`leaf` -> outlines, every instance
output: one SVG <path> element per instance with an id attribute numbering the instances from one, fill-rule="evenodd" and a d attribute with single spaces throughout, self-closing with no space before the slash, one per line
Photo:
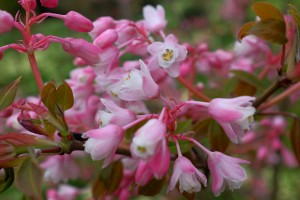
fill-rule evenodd
<path id="1" fill-rule="evenodd" d="M 14 178 L 14 170 L 11 166 L 10 168 L 4 168 L 5 173 L 5 177 L 3 181 L 0 182 L 0 194 L 6 190 L 13 184 Z"/>
<path id="2" fill-rule="evenodd" d="M 57 99 L 57 103 L 59 107 L 62 111 L 68 110 L 68 109 L 72 108 L 73 104 L 74 104 L 74 100 L 73 93 L 69 85 L 65 82 L 64 83 L 60 85 L 57 89 L 57 94 L 56 92 Z"/>
<path id="3" fill-rule="evenodd" d="M 56 103 L 56 87 L 54 83 L 52 82 L 48 82 L 43 88 L 41 92 L 41 99 L 44 104 L 53 115 L 55 113 Z"/>
<path id="4" fill-rule="evenodd" d="M 241 41 L 245 36 L 249 35 L 249 30 L 258 22 L 254 21 L 250 21 L 252 22 L 245 23 L 240 29 L 238 33 L 238 34 L 237 38 L 240 43 Z"/>
<path id="5" fill-rule="evenodd" d="M 192 146 L 192 144 L 188 141 L 182 140 L 177 141 L 179 142 L 180 149 L 182 154 L 183 154 L 191 150 Z M 171 153 L 173 154 L 177 154 L 177 152 L 176 143 L 174 142 L 170 143 L 169 142 L 168 146 L 170 150 Z"/>
<path id="6" fill-rule="evenodd" d="M 214 151 L 225 152 L 230 143 L 230 141 L 228 137 L 222 128 L 217 122 L 213 121 L 210 125 L 209 130 L 209 142 L 211 146 L 212 151 Z"/>
<path id="7" fill-rule="evenodd" d="M 289 4 L 290 9 L 288 11 L 289 14 L 292 15 L 296 22 L 297 22 L 298 26 L 300 26 L 300 16 L 299 12 L 295 6 L 291 4 Z"/>
<path id="8" fill-rule="evenodd" d="M 263 82 L 260 80 L 255 76 L 254 75 L 244 71 L 240 70 L 231 70 L 230 72 L 234 74 L 237 78 L 255 87 L 259 89 L 263 89 L 264 87 Z"/>
<path id="9" fill-rule="evenodd" d="M 181 121 L 177 122 L 176 126 L 176 130 L 174 131 L 175 135 L 177 133 L 182 133 L 187 132 L 191 130 L 192 122 L 192 121 L 190 118 L 189 120 Z"/>
<path id="10" fill-rule="evenodd" d="M 234 91 L 234 96 L 254 96 L 256 92 L 256 87 L 255 87 L 252 85 L 242 80 L 240 80 L 237 85 Z"/>
<path id="11" fill-rule="evenodd" d="M 202 120 L 198 122 L 192 126 L 192 131 L 196 132 L 195 133 L 194 138 L 198 138 L 201 136 L 199 135 L 205 134 L 207 133 L 211 122 L 214 121 L 210 118 L 204 120 Z"/>
<path id="12" fill-rule="evenodd" d="M 250 28 L 248 32 L 248 35 L 254 35 L 267 41 L 272 43 L 283 44 L 287 43 L 286 33 L 286 29 L 285 22 L 280 20 L 274 19 L 268 19 L 266 20 L 260 21 Z"/>
<path id="13" fill-rule="evenodd" d="M 42 200 L 42 184 L 43 172 L 36 162 L 33 162 L 31 158 L 28 158 L 21 164 L 17 170 L 16 175 L 16 185 L 20 191 L 21 191 L 27 196 L 37 200 Z"/>
<path id="14" fill-rule="evenodd" d="M 119 186 L 120 183 L 123 177 L 123 165 L 121 161 L 116 161 L 100 171 L 99 177 L 97 178 L 93 184 L 92 188 L 92 192 L 94 199 L 98 199 L 104 195 L 113 193 Z"/>
<path id="15" fill-rule="evenodd" d="M 300 120 L 298 118 L 294 118 L 292 124 L 291 132 L 290 137 L 293 151 L 294 151 L 295 156 L 300 164 L 300 124 L 299 126 Z"/>
<path id="16" fill-rule="evenodd" d="M 280 10 L 270 3 L 266 2 L 257 2 L 253 4 L 252 7 L 257 16 L 260 17 L 261 20 L 276 19 L 284 22 L 284 18 Z"/>
<path id="17" fill-rule="evenodd" d="M 3 88 L 0 92 L 0 111 L 1 111 L 11 105 L 14 100 L 15 99 L 18 87 L 21 77 L 20 77 L 8 85 Z"/>
<path id="18" fill-rule="evenodd" d="M 151 180 L 147 185 L 139 187 L 138 189 L 138 193 L 141 195 L 148 196 L 152 196 L 150 197 L 157 195 L 162 189 L 164 185 L 165 181 L 165 176 L 164 178 L 160 180 L 154 179 Z"/>

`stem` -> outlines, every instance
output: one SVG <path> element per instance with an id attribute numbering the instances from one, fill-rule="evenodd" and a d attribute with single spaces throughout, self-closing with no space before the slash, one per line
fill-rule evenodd
<path id="1" fill-rule="evenodd" d="M 191 142 L 195 144 L 197 146 L 203 151 L 207 154 L 209 154 L 207 155 L 211 154 L 211 151 L 210 151 L 205 147 L 197 141 L 196 140 L 192 138 L 184 137 L 181 136 L 180 139 L 186 140 Z"/>
<path id="2" fill-rule="evenodd" d="M 181 157 L 182 155 L 182 154 L 179 143 L 176 137 L 174 136 L 172 136 L 172 138 L 174 141 L 176 145 L 176 148 L 178 153 L 178 157 Z"/>
<path id="3" fill-rule="evenodd" d="M 280 80 L 278 80 L 275 82 L 266 90 L 265 91 L 262 95 L 261 97 L 257 98 L 253 104 L 254 107 L 257 108 L 266 100 L 276 91 L 280 88 L 281 88 L 281 84 Z"/>
<path id="4" fill-rule="evenodd" d="M 278 103 L 287 97 L 288 97 L 293 93 L 299 90 L 300 88 L 300 82 L 299 82 L 295 84 L 289 88 L 285 91 L 275 97 L 271 100 L 267 102 L 261 106 L 261 110 L 263 110 L 272 106 Z"/>
<path id="5" fill-rule="evenodd" d="M 145 120 L 159 117 L 156 115 L 147 115 L 144 117 L 142 117 L 124 126 L 123 127 L 124 130 L 126 130 Z"/>
<path id="6" fill-rule="evenodd" d="M 27 53 L 31 68 L 32 71 L 37 84 L 39 91 L 40 92 L 42 91 L 44 84 L 40 73 L 38 67 L 35 57 L 34 53 L 30 54 L 31 53 Z"/>
<path id="7" fill-rule="evenodd" d="M 276 200 L 277 198 L 277 196 L 279 188 L 279 177 L 280 167 L 280 163 L 276 163 L 273 167 L 273 187 L 271 193 L 271 198 L 272 200 Z M 278 154 L 278 152 L 276 152 L 277 156 L 280 157 Z"/>
<path id="8" fill-rule="evenodd" d="M 207 102 L 211 101 L 211 99 L 197 90 L 196 88 L 183 78 L 181 77 L 179 77 L 177 78 L 179 82 L 183 85 L 191 92 L 200 99 Z"/>
<path id="9" fill-rule="evenodd" d="M 206 102 L 190 101 L 185 101 L 185 104 L 191 104 L 200 106 L 205 107 L 206 107 L 210 104 Z"/>

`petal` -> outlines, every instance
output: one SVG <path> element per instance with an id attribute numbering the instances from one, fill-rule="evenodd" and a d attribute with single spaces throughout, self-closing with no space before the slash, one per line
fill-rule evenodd
<path id="1" fill-rule="evenodd" d="M 161 42 L 154 42 L 147 47 L 149 48 L 147 48 L 149 53 L 154 56 L 158 54 L 159 52 L 163 50 L 165 44 Z"/>
<path id="2" fill-rule="evenodd" d="M 173 65 L 167 68 L 165 68 L 165 70 L 168 74 L 170 76 L 175 78 L 179 76 L 180 74 L 180 67 L 179 63 L 176 63 L 176 61 Z"/>
<path id="3" fill-rule="evenodd" d="M 208 159 L 208 166 L 211 173 L 212 179 L 212 190 L 215 196 L 219 196 L 220 194 L 224 189 L 225 188 L 222 173 L 217 163 L 215 163 L 213 159 L 210 156 Z"/>
<path id="4" fill-rule="evenodd" d="M 238 143 L 238 138 L 232 127 L 230 123 L 222 123 L 224 122 L 220 123 L 219 121 L 220 126 L 221 125 L 224 130 L 226 134 L 233 143 Z"/>
<path id="5" fill-rule="evenodd" d="M 165 38 L 165 43 L 176 43 L 177 45 L 178 41 L 177 38 L 174 36 L 176 35 L 170 34 Z"/>
<path id="6" fill-rule="evenodd" d="M 187 49 L 184 47 L 180 45 L 177 45 L 176 48 L 178 51 L 178 57 L 176 59 L 177 63 L 178 62 L 185 60 L 185 59 L 187 55 Z"/>
<path id="7" fill-rule="evenodd" d="M 102 103 L 109 111 L 113 113 L 116 112 L 116 113 L 122 111 L 123 109 L 121 108 L 112 101 L 102 98 L 100 98 L 100 99 Z"/>
<path id="8" fill-rule="evenodd" d="M 152 78 L 150 79 L 146 77 L 143 77 L 143 82 L 142 87 L 143 85 L 143 91 L 146 96 L 150 99 L 152 99 L 158 97 L 159 93 L 159 87 L 154 81 Z"/>

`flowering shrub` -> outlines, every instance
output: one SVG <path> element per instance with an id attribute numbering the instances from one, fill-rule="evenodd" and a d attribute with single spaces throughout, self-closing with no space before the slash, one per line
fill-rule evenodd
<path id="1" fill-rule="evenodd" d="M 173 34 L 164 34 L 168 23 L 165 17 L 166 13 L 161 5 L 155 7 L 148 5 L 143 8 L 143 19 L 137 22 L 126 19 L 116 20 L 110 17 L 100 17 L 93 22 L 75 11 L 71 11 L 64 15 L 52 13 L 36 14 L 36 0 L 18 0 L 25 12 L 24 16 L 18 12 L 15 18 L 5 11 L 0 10 L 0 34 L 8 32 L 14 27 L 22 33 L 23 40 L 0 47 L 0 59 L 6 50 L 11 49 L 27 55 L 39 92 L 39 96 L 15 99 L 20 78 L 3 88 L 0 94 L 0 125 L 0 170 L 1 174 L 0 191 L 4 191 L 15 182 L 16 187 L 31 199 L 43 199 L 42 185 L 47 185 L 46 197 L 53 200 L 66 199 L 74 199 L 78 196 L 88 199 L 111 199 L 116 198 L 125 200 L 139 195 L 154 196 L 160 193 L 168 195 L 177 191 L 189 200 L 205 192 L 202 188 L 212 188 L 208 191 L 218 197 L 227 188 L 231 190 L 240 189 L 247 178 L 246 165 L 258 171 L 268 164 L 276 167 L 282 163 L 290 167 L 297 167 L 300 159 L 300 141 L 299 119 L 294 113 L 286 112 L 288 105 L 300 98 L 296 92 L 300 87 L 300 70 L 297 31 L 300 24 L 300 14 L 294 6 L 290 5 L 289 15 L 284 15 L 270 3 L 259 2 L 252 5 L 258 20 L 244 24 L 240 29 L 237 42 L 232 51 L 218 50 L 209 52 L 207 44 L 192 44 L 184 43 Z M 74 57 L 74 64 L 78 67 L 72 71 L 69 79 L 58 85 L 54 82 L 43 83 L 35 56 L 35 51 L 46 51 L 52 43 L 59 43 L 64 51 Z M 88 32 L 91 38 L 91 42 L 81 38 L 63 38 L 53 35 L 32 34 L 31 27 L 36 24 L 42 24 L 49 16 L 63 21 L 66 27 L 77 32 Z M 58 6 L 58 0 L 40 0 L 41 5 L 50 9 Z M 282 47 L 280 53 L 274 53 L 267 42 L 278 44 Z M 85 184 L 80 188 L 76 188 L 69 180 L 82 180 Z M 293 154 L 285 141 L 287 130 L 290 131 L 290 143 L 294 152 Z M 132 60 L 126 60 L 125 54 L 132 54 Z M 201 80 L 204 75 L 206 81 Z M 167 185 L 166 192 L 163 185 Z"/>

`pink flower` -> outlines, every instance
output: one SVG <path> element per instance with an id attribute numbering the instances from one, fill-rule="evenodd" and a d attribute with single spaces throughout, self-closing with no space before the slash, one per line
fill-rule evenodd
<path id="1" fill-rule="evenodd" d="M 247 178 L 247 176 L 245 170 L 238 164 L 249 164 L 249 162 L 248 161 L 236 158 L 230 157 L 219 152 L 211 152 L 208 156 L 208 166 L 212 176 L 212 190 L 215 196 L 219 196 L 221 192 L 223 192 L 226 184 L 228 185 L 229 189 L 233 190 L 235 189 L 239 189 L 243 183 Z"/>
<path id="2" fill-rule="evenodd" d="M 106 167 L 112 160 L 119 145 L 123 139 L 124 134 L 124 130 L 120 126 L 114 125 L 109 125 L 107 126 L 102 128 L 86 131 L 88 132 L 83 133 L 82 137 L 84 138 L 88 138 L 84 146 L 85 146 L 85 152 L 90 153 L 93 160 L 100 160 L 104 159 L 104 162 L 103 167 Z"/>
<path id="3" fill-rule="evenodd" d="M 88 19 L 82 15 L 74 11 L 70 11 L 65 15 L 63 19 L 64 19 L 64 24 L 69 28 L 76 31 L 81 32 L 88 32 L 92 31 L 94 27 L 92 22 Z"/>
<path id="4" fill-rule="evenodd" d="M 49 8 L 53 8 L 58 6 L 58 0 L 40 0 L 42 6 Z"/>
<path id="5" fill-rule="evenodd" d="M 5 11 L 1 10 L 0 11 L 0 34 L 7 32 L 8 32 L 13 28 L 14 24 L 14 20 L 13 16 L 9 13 Z"/>
<path id="6" fill-rule="evenodd" d="M 49 189 L 47 192 L 47 200 L 72 200 L 76 199 L 76 198 L 80 193 L 80 191 L 76 188 L 69 185 L 61 185 L 58 190 L 58 191 L 54 189 Z"/>
<path id="7" fill-rule="evenodd" d="M 173 173 L 170 182 L 168 189 L 168 191 L 173 190 L 175 187 L 177 182 L 179 182 L 179 189 L 181 193 L 185 192 L 192 193 L 198 192 L 201 190 L 201 186 L 200 182 L 202 182 L 205 187 L 207 184 L 207 180 L 204 174 L 203 174 L 192 164 L 190 160 L 183 156 L 180 156 L 175 160 Z"/>
<path id="8" fill-rule="evenodd" d="M 131 70 L 128 74 L 123 77 L 122 81 L 118 83 L 112 88 L 112 93 L 117 94 L 120 99 L 127 101 L 135 101 L 140 100 L 151 99 L 156 98 L 159 94 L 159 87 L 154 81 L 151 75 L 147 65 L 141 60 L 140 61 L 140 70 L 135 69 Z"/>
<path id="9" fill-rule="evenodd" d="M 242 138 L 244 134 L 244 130 L 250 130 L 250 125 L 253 121 L 253 116 L 256 108 L 252 107 L 252 102 L 256 98 L 247 96 L 242 96 L 230 99 L 226 99 L 218 98 L 214 99 L 209 103 L 208 108 L 208 112 L 223 128 L 225 132 L 232 142 L 237 143 Z"/>
<path id="10" fill-rule="evenodd" d="M 148 52 L 154 57 L 150 60 L 149 65 L 149 67 L 151 71 L 159 67 L 159 66 L 165 70 L 171 77 L 178 77 L 180 74 L 180 63 L 185 59 L 187 55 L 187 51 L 185 47 L 178 44 L 177 38 L 173 35 L 171 34 L 166 37 L 164 43 L 160 42 L 155 42 L 148 46 Z"/>
<path id="11" fill-rule="evenodd" d="M 88 34 L 91 36 L 92 40 L 93 39 L 97 38 L 100 34 L 109 29 L 114 29 L 116 25 L 114 19 L 108 16 L 104 16 L 106 17 L 100 17 L 93 22 L 94 29 Z"/>
<path id="12" fill-rule="evenodd" d="M 46 180 L 50 181 L 54 183 L 57 183 L 62 180 L 62 181 L 66 181 L 70 179 L 76 179 L 79 175 L 79 169 L 75 161 L 72 156 L 68 154 L 63 154 L 65 155 L 56 155 L 48 157 L 40 166 L 45 170 L 44 176 Z"/>
<path id="13" fill-rule="evenodd" d="M 109 112 L 101 111 L 99 112 L 100 126 L 106 126 L 110 124 L 113 124 L 121 126 L 125 125 L 135 120 L 136 119 L 136 115 L 134 112 L 127 109 L 122 108 L 117 105 L 112 101 L 101 98 L 101 101 Z"/>
<path id="14" fill-rule="evenodd" d="M 118 33 L 113 29 L 109 29 L 107 30 L 102 33 L 96 38 L 95 39 L 93 42 L 93 44 L 94 44 L 98 47 L 104 49 L 111 46 L 117 41 L 118 37 Z"/>
<path id="15" fill-rule="evenodd" d="M 163 142 L 165 138 L 166 130 L 166 125 L 162 122 L 157 119 L 151 119 L 136 132 L 131 144 L 130 148 L 131 152 L 134 157 L 139 158 L 146 160 L 150 159 L 151 158 L 156 154 Z"/>
<path id="16" fill-rule="evenodd" d="M 154 32 L 155 33 L 160 31 L 164 29 L 167 23 L 166 19 L 165 18 L 165 13 L 164 8 L 160 5 L 157 6 L 156 9 L 152 6 L 148 5 L 143 8 L 143 14 L 145 21 L 146 27 L 150 32 Z"/>

